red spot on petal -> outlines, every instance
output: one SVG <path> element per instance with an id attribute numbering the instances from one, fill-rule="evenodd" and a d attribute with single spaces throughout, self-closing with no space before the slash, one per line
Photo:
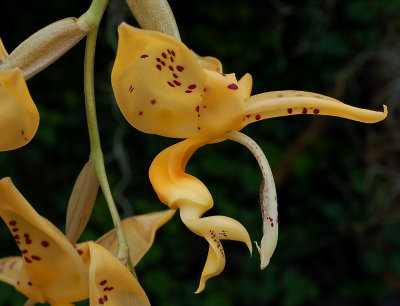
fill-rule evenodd
<path id="1" fill-rule="evenodd" d="M 162 68 L 160 64 L 159 66 L 157 63 L 156 68 L 161 71 Z"/>
<path id="2" fill-rule="evenodd" d="M 161 59 L 160 58 L 156 58 L 157 63 L 158 62 L 161 62 Z"/>
<path id="3" fill-rule="evenodd" d="M 319 114 L 319 109 L 314 109 L 313 112 L 315 114 Z"/>
<path id="4" fill-rule="evenodd" d="M 144 53 L 141 57 L 141 58 L 145 58 L 149 56 L 145 54 Z"/>
<path id="5" fill-rule="evenodd" d="M 196 112 L 199 112 L 200 107 L 198 106 L 196 106 Z"/>
<path id="6" fill-rule="evenodd" d="M 143 115 L 143 112 L 141 110 L 139 113 L 139 116 Z"/>
<path id="7" fill-rule="evenodd" d="M 168 54 L 171 54 L 171 52 L 168 48 L 167 50 Z"/>
<path id="8" fill-rule="evenodd" d="M 196 84 L 192 84 L 187 87 L 190 89 L 195 89 L 197 87 Z"/>
<path id="9" fill-rule="evenodd" d="M 50 244 L 46 241 L 42 241 L 41 244 L 43 247 L 48 247 L 49 245 Z"/>
<path id="10" fill-rule="evenodd" d="M 180 65 L 176 66 L 177 70 L 180 72 L 181 72 L 185 69 L 184 68 L 183 66 L 178 66 Z"/>
<path id="11" fill-rule="evenodd" d="M 39 256 L 34 255 L 30 257 L 33 258 L 31 259 L 38 261 L 42 260 L 41 259 Z"/>
<path id="12" fill-rule="evenodd" d="M 223 76 L 226 76 L 226 74 L 224 73 L 219 73 Z"/>
<path id="13" fill-rule="evenodd" d="M 102 298 L 99 298 L 98 300 L 99 304 L 104 304 L 104 302 Z"/>
<path id="14" fill-rule="evenodd" d="M 201 130 L 201 128 L 199 127 L 196 128 L 199 130 Z"/>
<path id="15" fill-rule="evenodd" d="M 33 261 L 29 259 L 30 258 L 24 257 L 24 259 L 27 263 L 31 263 Z"/>
<path id="16" fill-rule="evenodd" d="M 303 114 L 307 114 L 307 108 L 303 108 L 302 112 Z"/>
<path id="17" fill-rule="evenodd" d="M 26 244 L 31 244 L 32 242 L 32 240 L 28 238 L 26 238 L 25 241 Z"/>
<path id="18" fill-rule="evenodd" d="M 17 234 L 13 236 L 15 237 L 14 238 L 15 240 L 19 240 L 20 238 L 18 234 Z"/>
<path id="19" fill-rule="evenodd" d="M 107 291 L 111 291 L 115 288 L 113 287 L 106 287 L 102 290 Z"/>
<path id="20" fill-rule="evenodd" d="M 161 64 L 164 66 L 166 66 L 166 63 L 163 61 L 161 61 Z"/>
<path id="21" fill-rule="evenodd" d="M 154 98 L 152 101 L 151 99 L 151 104 L 153 104 L 153 105 L 157 102 Z"/>
<path id="22" fill-rule="evenodd" d="M 79 249 L 77 249 L 77 253 L 80 255 L 84 254 L 83 253 L 83 250 Z"/>
<path id="23" fill-rule="evenodd" d="M 174 73 L 173 76 L 174 78 L 178 78 L 178 75 Z"/>
<path id="24" fill-rule="evenodd" d="M 22 137 L 24 134 L 24 130 L 21 130 Z"/>
<path id="25" fill-rule="evenodd" d="M 174 87 L 175 87 L 175 85 L 168 81 L 169 82 L 167 82 L 169 86 Z"/>
<path id="26" fill-rule="evenodd" d="M 12 232 L 16 232 L 20 229 L 17 228 L 14 228 L 13 227 Z"/>
<path id="27" fill-rule="evenodd" d="M 107 295 L 103 295 L 105 296 L 103 297 L 105 301 L 108 301 L 108 296 Z"/>
<path id="28" fill-rule="evenodd" d="M 207 108 L 208 107 L 204 105 L 203 108 Z"/>
<path id="29" fill-rule="evenodd" d="M 26 249 L 20 251 L 22 252 L 20 253 L 24 254 L 28 253 L 28 250 Z"/>
<path id="30" fill-rule="evenodd" d="M 174 56 L 175 58 L 175 53 L 172 49 L 171 53 L 173 57 Z"/>
<path id="31" fill-rule="evenodd" d="M 15 226 L 17 222 L 14 220 L 13 220 L 9 222 L 9 225 L 14 226 Z"/>
<path id="32" fill-rule="evenodd" d="M 234 83 L 230 84 L 226 87 L 233 90 L 237 90 L 238 88 L 239 87 L 235 84 Z"/>
<path id="33" fill-rule="evenodd" d="M 287 110 L 288 114 L 292 114 L 293 110 L 292 108 L 288 108 Z"/>
<path id="34" fill-rule="evenodd" d="M 172 57 L 170 57 L 171 62 L 174 62 L 174 58 Z"/>
<path id="35" fill-rule="evenodd" d="M 274 223 L 271 223 L 271 227 L 274 227 Z"/>
<path id="36" fill-rule="evenodd" d="M 171 66 L 167 67 L 172 71 L 174 71 L 174 68 Z"/>
<path id="37" fill-rule="evenodd" d="M 167 55 L 164 53 L 162 53 L 162 57 L 165 58 L 167 58 Z"/>
<path id="38" fill-rule="evenodd" d="M 104 280 L 99 283 L 100 286 L 104 286 L 107 282 L 107 280 Z"/>
<path id="39" fill-rule="evenodd" d="M 249 114 L 247 114 L 246 117 L 249 118 L 252 116 Z"/>
<path id="40" fill-rule="evenodd" d="M 186 90 L 185 93 L 191 93 L 193 91 L 189 90 Z"/>
<path id="41" fill-rule="evenodd" d="M 30 286 L 32 286 L 32 282 L 29 281 L 28 284 Z"/>
<path id="42" fill-rule="evenodd" d="M 178 86 L 181 86 L 181 83 L 179 81 L 175 80 L 172 82 Z"/>
<path id="43" fill-rule="evenodd" d="M 258 113 L 255 117 L 256 120 L 260 120 L 261 118 L 261 117 Z"/>

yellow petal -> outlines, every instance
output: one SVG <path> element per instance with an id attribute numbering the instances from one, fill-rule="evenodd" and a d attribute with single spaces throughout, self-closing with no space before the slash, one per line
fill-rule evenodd
<path id="1" fill-rule="evenodd" d="M 127 305 L 134 306 L 143 306 L 150 305 L 149 301 L 145 293 L 136 279 L 131 273 L 119 260 L 103 247 L 93 242 L 89 242 L 90 257 L 89 280 L 89 291 L 90 305 L 96 305 L 123 306 Z"/>
<path id="2" fill-rule="evenodd" d="M 205 69 L 221 73 L 223 72 L 222 64 L 217 58 L 209 56 L 202 57 L 194 53 L 195 57 L 199 64 L 203 69 Z"/>
<path id="3" fill-rule="evenodd" d="M 24 260 L 16 288 L 30 298 L 39 302 L 48 301 L 69 302 L 78 301 L 87 298 L 88 288 L 88 280 L 87 268 L 77 252 L 72 245 L 60 231 L 51 223 L 46 219 L 40 216 L 29 204 L 12 183 L 10 178 L 5 178 L 0 181 L 0 215 L 9 228 L 21 251 Z M 35 289 L 33 293 L 28 291 Z M 41 294 L 44 298 L 39 298 Z"/>
<path id="4" fill-rule="evenodd" d="M 21 71 L 22 70 L 16 69 L 8 71 L 0 71 L 0 151 L 5 151 L 15 149 L 25 145 L 33 138 L 37 130 L 39 122 L 39 114 L 35 105 L 30 95 Z"/>
<path id="5" fill-rule="evenodd" d="M 90 158 L 81 171 L 75 183 L 68 203 L 66 221 L 66 238 L 74 244 L 79 239 L 89 220 L 97 195 L 99 187 L 99 183 L 93 160 Z"/>
<path id="6" fill-rule="evenodd" d="M 8 54 L 1 39 L 0 37 L 0 66 L 8 56 Z"/>
<path id="7" fill-rule="evenodd" d="M 197 106 L 199 122 L 198 125 L 199 132 L 203 134 L 214 135 L 221 135 L 237 128 L 241 123 L 245 112 L 244 101 L 242 96 L 243 92 L 239 86 L 234 74 L 223 74 L 212 71 L 205 70 L 207 78 L 204 97 L 200 104 Z"/>
<path id="8" fill-rule="evenodd" d="M 246 115 L 244 118 L 245 125 L 256 121 L 269 118 L 299 114 L 324 115 L 334 116 L 367 123 L 374 123 L 383 120 L 387 115 L 387 109 L 384 105 L 384 111 L 380 112 L 363 109 L 347 105 L 335 99 L 322 95 L 309 92 L 288 90 L 290 91 L 277 91 L 264 93 L 252 96 L 246 100 Z"/>
<path id="9" fill-rule="evenodd" d="M 157 32 L 137 29 L 126 24 L 121 24 L 118 29 L 119 35 L 118 49 L 111 77 L 115 97 L 123 115 L 138 130 L 148 133 L 153 133 L 168 137 L 186 138 L 198 133 L 196 121 L 197 117 L 196 107 L 201 103 L 205 80 L 205 74 L 192 53 L 184 44 L 170 36 Z"/>
<path id="10" fill-rule="evenodd" d="M 245 228 L 236 220 L 223 216 L 200 217 L 213 206 L 213 200 L 208 190 L 201 181 L 185 172 L 185 168 L 188 161 L 194 152 L 200 147 L 206 144 L 213 139 L 206 136 L 197 136 L 186 140 L 172 146 L 164 150 L 154 159 L 149 172 L 150 180 L 160 200 L 172 209 L 180 209 L 181 219 L 190 230 L 206 239 L 210 246 L 208 257 L 201 278 L 199 287 L 196 293 L 200 292 L 204 289 L 205 283 L 209 278 L 218 275 L 223 270 L 225 263 L 225 255 L 220 240 L 223 239 L 228 239 L 245 242 L 251 253 L 251 244 L 249 236 Z"/>
<path id="11" fill-rule="evenodd" d="M 15 287 L 17 285 L 18 277 L 20 271 L 23 263 L 22 258 L 23 257 L 18 257 L 14 256 L 12 257 L 8 257 L 0 259 L 0 281 L 7 283 Z"/>
<path id="12" fill-rule="evenodd" d="M 166 210 L 162 211 L 135 216 L 127 218 L 122 221 L 123 226 L 130 249 L 130 256 L 133 266 L 135 266 L 147 252 L 153 244 L 156 232 L 158 229 L 171 219 L 175 212 L 174 210 Z M 113 254 L 116 255 L 118 245 L 115 233 L 115 228 L 98 239 L 96 242 L 97 243 L 105 248 Z"/>

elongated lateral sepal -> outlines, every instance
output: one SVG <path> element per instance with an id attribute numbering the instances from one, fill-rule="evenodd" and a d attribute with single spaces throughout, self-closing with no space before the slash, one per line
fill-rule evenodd
<path id="1" fill-rule="evenodd" d="M 355 107 L 345 104 L 338 100 L 322 95 L 310 92 L 300 91 L 288 90 L 286 91 L 273 91 L 252 96 L 245 100 L 246 108 L 246 113 L 243 124 L 246 125 L 253 122 L 274 117 L 287 116 L 299 114 L 320 115 L 325 115 L 338 117 L 366 123 L 375 123 L 381 121 L 387 117 L 387 106 L 383 106 L 383 112 L 374 111 Z"/>

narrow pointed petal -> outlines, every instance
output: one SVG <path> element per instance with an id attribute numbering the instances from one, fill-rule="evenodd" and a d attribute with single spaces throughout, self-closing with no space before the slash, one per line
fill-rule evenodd
<path id="1" fill-rule="evenodd" d="M 122 220 L 123 227 L 125 232 L 130 251 L 130 256 L 133 267 L 138 263 L 151 247 L 155 238 L 156 231 L 173 217 L 175 210 L 165 210 L 157 212 L 134 216 Z M 114 255 L 117 253 L 118 244 L 115 232 L 115 228 L 98 239 L 96 243 L 104 247 Z"/>
<path id="2" fill-rule="evenodd" d="M 277 199 L 276 189 L 271 169 L 267 159 L 264 153 L 254 140 L 242 133 L 235 131 L 233 131 L 225 135 L 226 138 L 237 142 L 243 145 L 249 149 L 257 160 L 263 176 L 263 180 L 260 192 L 260 200 L 263 225 L 263 236 L 261 242 L 261 247 L 256 243 L 257 248 L 260 255 L 261 269 L 263 269 L 268 265 L 277 245 L 278 233 L 278 222 Z"/>
<path id="3" fill-rule="evenodd" d="M 246 115 L 244 118 L 244 125 L 260 120 L 269 118 L 299 114 L 324 115 L 334 116 L 367 123 L 373 123 L 378 122 L 386 118 L 387 114 L 387 109 L 385 105 L 383 112 L 373 111 L 354 107 L 343 103 L 335 99 L 322 95 L 309 92 L 299 91 L 292 91 L 277 91 L 264 93 L 252 96 L 245 101 L 246 105 Z"/>
<path id="4" fill-rule="evenodd" d="M 39 122 L 39 113 L 31 97 L 20 69 L 14 69 L 9 71 L 0 71 L 0 151 L 12 150 L 26 145 L 34 136 L 37 130 Z"/>
<path id="5" fill-rule="evenodd" d="M 249 236 L 245 228 L 236 220 L 223 216 L 213 216 L 202 218 L 200 217 L 213 206 L 213 200 L 207 188 L 201 181 L 185 172 L 185 168 L 188 161 L 194 152 L 200 147 L 206 144 L 214 139 L 203 136 L 197 136 L 186 140 L 172 146 L 164 150 L 154 159 L 149 172 L 150 180 L 161 201 L 172 209 L 180 208 L 181 218 L 187 227 L 196 234 L 205 238 L 210 246 L 208 256 L 201 278 L 199 287 L 196 293 L 200 292 L 204 289 L 205 283 L 209 278 L 218 275 L 223 270 L 225 263 L 225 255 L 220 240 L 225 239 L 240 241 L 245 242 L 251 252 L 252 247 Z"/>
<path id="6" fill-rule="evenodd" d="M 246 99 L 250 97 L 251 93 L 252 87 L 253 82 L 251 74 L 247 73 L 238 81 L 238 86 L 241 93 L 241 95 L 242 99 Z"/>
<path id="7" fill-rule="evenodd" d="M 1 39 L 0 37 L 0 66 L 8 56 L 8 54 Z"/>
<path id="8" fill-rule="evenodd" d="M 88 286 L 87 277 L 87 268 L 77 252 L 72 245 L 56 227 L 46 219 L 40 216 L 30 205 L 12 183 L 10 178 L 0 179 L 0 215 L 7 225 L 20 249 L 24 260 L 20 273 L 16 289 L 35 301 L 41 302 L 46 301 L 69 302 L 78 301 L 87 298 Z"/>
<path id="9" fill-rule="evenodd" d="M 202 57 L 194 53 L 195 56 L 197 61 L 202 68 L 205 69 L 216 72 L 221 73 L 223 72 L 222 64 L 217 58 L 209 56 Z"/>
<path id="10" fill-rule="evenodd" d="M 119 260 L 103 247 L 93 242 L 89 242 L 90 257 L 89 280 L 89 292 L 90 304 L 91 306 L 98 305 L 121 306 L 125 305 L 136 306 L 150 306 L 149 301 L 144 291 L 136 279 L 131 273 Z"/>
<path id="11" fill-rule="evenodd" d="M 14 256 L 12 257 L 8 257 L 0 259 L 0 281 L 3 282 L 10 284 L 10 285 L 15 287 L 17 285 L 19 272 L 20 272 L 23 262 L 22 257 L 18 257 Z"/>
<path id="12" fill-rule="evenodd" d="M 91 215 L 98 192 L 99 187 L 99 183 L 93 160 L 90 158 L 81 171 L 74 185 L 68 204 L 66 218 L 66 237 L 72 243 L 76 243 L 81 235 L 87 224 Z"/>

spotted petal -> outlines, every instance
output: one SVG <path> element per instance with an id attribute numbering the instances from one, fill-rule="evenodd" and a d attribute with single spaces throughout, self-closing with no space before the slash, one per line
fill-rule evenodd
<path id="1" fill-rule="evenodd" d="M 187 138 L 197 133 L 196 114 L 195 107 L 201 103 L 205 80 L 205 74 L 192 53 L 183 43 L 168 35 L 153 31 L 140 30 L 123 23 L 118 27 L 119 37 L 117 54 L 111 77 L 113 90 L 118 104 L 125 118 L 136 128 L 147 133 L 153 133 L 169 137 Z"/>
<path id="2" fill-rule="evenodd" d="M 0 259 L 0 281 L 7 283 L 15 287 L 17 285 L 19 273 L 23 264 L 23 260 L 22 257 L 21 257 L 11 256 L 13 257 L 8 257 Z"/>
<path id="3" fill-rule="evenodd" d="M 246 115 L 243 119 L 245 125 L 262 119 L 299 114 L 324 115 L 334 116 L 367 123 L 374 123 L 383 120 L 387 115 L 387 109 L 384 105 L 384 111 L 380 112 L 357 108 L 343 103 L 335 99 L 322 95 L 309 92 L 288 90 L 290 91 L 276 91 L 264 93 L 252 96 L 245 100 L 246 106 Z"/>
<path id="4" fill-rule="evenodd" d="M 90 306 L 99 305 L 120 306 L 124 305 L 137 306 L 151 306 L 145 293 L 136 279 L 131 273 L 119 260 L 103 247 L 93 242 L 89 242 L 90 259 L 89 278 L 89 292 Z"/>
<path id="5" fill-rule="evenodd" d="M 36 212 L 19 192 L 8 177 L 0 180 L 0 215 L 13 235 L 21 251 L 24 260 L 22 264 L 15 288 L 30 298 L 38 302 L 48 301 L 52 304 L 73 302 L 87 298 L 88 288 L 88 278 L 87 269 L 84 262 L 72 245 L 60 231 L 46 219 L 42 217 Z"/>
<path id="6" fill-rule="evenodd" d="M 167 205 L 172 209 L 180 209 L 181 219 L 189 229 L 198 235 L 203 236 L 209 244 L 209 251 L 206 263 L 201 276 L 199 287 L 196 294 L 204 290 L 205 283 L 208 279 L 221 273 L 225 264 L 225 254 L 220 240 L 227 239 L 245 242 L 251 252 L 252 248 L 249 236 L 245 228 L 237 220 L 223 216 L 213 216 L 201 218 L 203 214 L 213 206 L 213 200 L 208 190 L 201 181 L 185 172 L 185 168 L 188 161 L 194 152 L 209 141 L 213 139 L 205 136 L 196 136 L 188 139 L 172 146 L 161 152 L 154 160 L 150 168 L 149 174 L 151 182 L 161 201 Z"/>
<path id="7" fill-rule="evenodd" d="M 15 149 L 25 145 L 33 138 L 37 130 L 39 122 L 39 114 L 35 105 L 30 95 L 21 70 L 19 68 L 7 71 L 0 71 L 0 151 L 5 151 Z"/>

